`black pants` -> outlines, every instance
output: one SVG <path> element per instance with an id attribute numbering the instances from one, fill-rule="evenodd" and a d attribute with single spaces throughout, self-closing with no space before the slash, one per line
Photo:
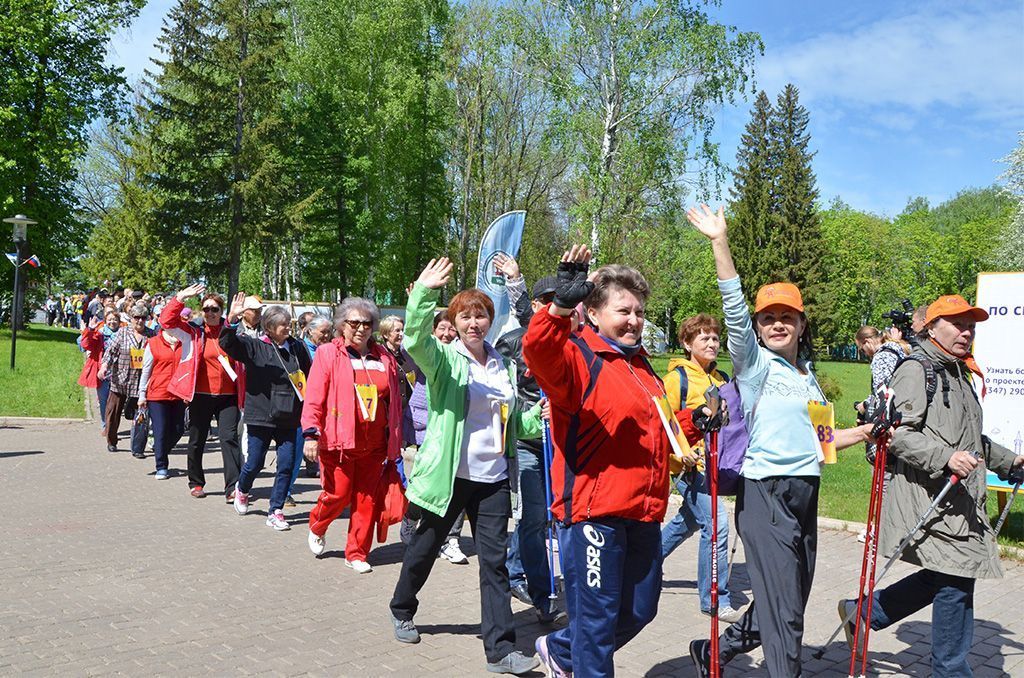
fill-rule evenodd
<path id="1" fill-rule="evenodd" d="M 189 487 L 205 487 L 206 482 L 203 464 L 203 456 L 212 418 L 216 415 L 218 422 L 218 431 L 221 448 L 226 495 L 233 490 L 237 481 L 242 463 L 242 458 L 238 435 L 239 412 L 236 395 L 213 395 L 196 393 L 189 406 L 189 436 L 187 452 L 187 464 Z"/>
<path id="2" fill-rule="evenodd" d="M 778 678 L 794 678 L 801 675 L 801 647 L 804 628 L 804 614 L 812 583 L 816 558 L 818 494 L 820 479 L 816 477 L 773 477 L 760 480 L 742 479 L 737 498 L 736 511 L 737 528 L 743 541 L 754 601 L 739 621 L 728 628 L 720 637 L 720 658 L 724 664 L 738 654 L 748 652 L 763 645 L 766 668 L 771 676 Z"/>
<path id="3" fill-rule="evenodd" d="M 437 558 L 438 550 L 447 539 L 452 526 L 463 509 L 468 514 L 475 544 L 478 551 L 481 611 L 481 628 L 486 658 L 490 662 L 498 662 L 515 649 L 515 634 L 508 575 L 505 563 L 508 536 L 507 527 L 511 512 L 510 486 L 507 479 L 496 483 L 482 483 L 456 478 L 447 513 L 443 517 L 424 509 L 415 534 L 405 553 L 402 569 L 390 605 L 392 613 L 400 620 L 412 620 L 418 609 L 417 595 L 425 583 Z"/>

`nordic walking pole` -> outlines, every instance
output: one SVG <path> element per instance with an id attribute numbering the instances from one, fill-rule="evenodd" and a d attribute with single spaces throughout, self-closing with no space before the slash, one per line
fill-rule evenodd
<path id="1" fill-rule="evenodd" d="M 1021 487 L 1022 481 L 1018 480 L 1015 485 L 1010 497 L 1000 516 L 994 529 L 994 535 L 997 536 L 1007 518 L 1014 501 Z"/>
<path id="2" fill-rule="evenodd" d="M 928 518 L 935 510 L 952 488 L 960 482 L 961 478 L 954 474 L 949 479 L 941 491 L 916 524 L 906 535 L 887 562 L 875 582 L 876 584 L 886 575 L 916 534 L 924 525 Z M 817 659 L 824 655 L 827 648 L 843 629 L 853 618 L 853 611 L 847 615 L 822 647 L 815 651 L 813 656 Z"/>
<path id="3" fill-rule="evenodd" d="M 727 581 L 731 581 L 731 572 L 735 559 L 735 554 L 738 548 L 740 537 L 738 527 L 734 530 L 733 540 L 733 544 L 729 554 L 729 560 L 727 570 Z"/>
<path id="4" fill-rule="evenodd" d="M 710 678 L 719 678 L 720 673 L 719 644 L 718 555 L 717 539 L 718 535 L 718 512 L 717 508 L 718 492 L 718 434 L 717 430 L 712 430 L 709 435 L 707 474 L 710 482 L 711 511 L 712 531 L 710 599 L 711 603 L 710 667 Z"/>
<path id="5" fill-rule="evenodd" d="M 871 628 L 870 623 L 873 607 L 873 595 L 877 581 L 875 574 L 877 564 L 878 540 L 882 503 L 884 495 L 885 469 L 889 443 L 891 437 L 889 433 L 884 433 L 879 439 L 876 454 L 876 462 L 878 473 L 878 478 L 876 490 L 876 501 L 871 529 L 870 569 L 868 575 L 868 588 L 866 594 L 866 608 L 863 643 L 860 676 L 866 676 L 868 656 L 868 646 Z M 855 624 L 855 634 L 860 625 L 861 614 L 859 609 L 855 618 L 859 621 Z M 864 603 L 864 596 L 858 600 L 858 607 Z"/>
<path id="6" fill-rule="evenodd" d="M 881 500 L 881 486 L 884 473 L 884 462 L 880 453 L 881 449 L 881 442 L 874 458 L 868 513 L 866 521 L 864 549 L 857 598 L 857 604 L 854 619 L 862 619 L 862 611 L 865 598 L 864 594 L 866 582 L 870 590 L 869 571 L 874 569 L 869 567 L 869 563 L 874 561 L 877 553 L 877 519 L 880 514 Z M 856 660 L 858 653 L 860 624 L 856 623 L 852 640 L 849 670 L 849 676 L 855 676 Z"/>
<path id="7" fill-rule="evenodd" d="M 545 480 L 546 507 L 549 575 L 549 600 L 557 600 L 554 569 L 554 529 L 553 514 L 551 508 L 553 497 L 551 482 L 551 468 L 553 460 L 553 452 L 551 436 L 550 423 L 549 419 L 543 419 L 543 445 Z M 541 390 L 541 398 L 547 397 Z"/>

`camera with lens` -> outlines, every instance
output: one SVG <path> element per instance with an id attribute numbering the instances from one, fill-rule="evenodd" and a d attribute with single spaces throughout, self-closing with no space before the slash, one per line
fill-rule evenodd
<path id="1" fill-rule="evenodd" d="M 915 308 L 909 299 L 901 299 L 901 308 L 891 310 L 882 314 L 882 317 L 891 321 L 893 327 L 899 330 L 904 340 L 905 340 L 913 346 L 917 346 L 917 340 L 916 333 L 912 330 L 913 315 Z"/>

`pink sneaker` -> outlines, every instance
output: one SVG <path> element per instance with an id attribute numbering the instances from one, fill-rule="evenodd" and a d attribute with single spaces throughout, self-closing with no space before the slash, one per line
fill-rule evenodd
<path id="1" fill-rule="evenodd" d="M 547 669 L 548 675 L 554 678 L 572 678 L 572 672 L 563 670 L 549 654 L 547 642 L 547 635 L 542 635 L 535 640 L 535 649 L 543 667 Z"/>
<path id="2" fill-rule="evenodd" d="M 237 486 L 234 495 L 233 503 L 236 511 L 239 515 L 244 515 L 248 512 L 249 499 L 248 495 L 237 490 Z"/>

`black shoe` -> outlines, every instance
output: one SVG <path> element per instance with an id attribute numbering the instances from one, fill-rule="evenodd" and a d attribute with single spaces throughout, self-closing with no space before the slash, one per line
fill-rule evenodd
<path id="1" fill-rule="evenodd" d="M 133 451 L 132 456 L 137 459 L 145 459 L 145 454 L 142 452 L 134 452 Z"/>
<path id="2" fill-rule="evenodd" d="M 564 626 L 568 621 L 567 613 L 563 610 L 558 610 L 553 601 L 549 601 L 548 609 L 535 608 L 539 622 L 544 625 L 551 626 Z"/>
<path id="3" fill-rule="evenodd" d="M 521 675 L 531 671 L 541 665 L 540 661 L 536 656 L 528 657 L 518 651 L 513 651 L 497 662 L 490 662 L 486 664 L 487 671 L 494 673 Z"/>
<path id="4" fill-rule="evenodd" d="M 117 452 L 117 448 L 116 445 L 112 445 L 108 444 L 107 447 L 107 451 L 110 452 Z"/>
<path id="5" fill-rule="evenodd" d="M 701 678 L 708 678 L 710 675 L 710 661 L 709 650 L 710 644 L 709 640 L 700 639 L 691 641 L 689 647 L 690 656 L 694 664 L 697 674 Z"/>
<path id="6" fill-rule="evenodd" d="M 511 586 L 511 592 L 514 598 L 527 605 L 533 606 L 533 602 L 529 594 L 526 583 L 521 583 Z"/>

